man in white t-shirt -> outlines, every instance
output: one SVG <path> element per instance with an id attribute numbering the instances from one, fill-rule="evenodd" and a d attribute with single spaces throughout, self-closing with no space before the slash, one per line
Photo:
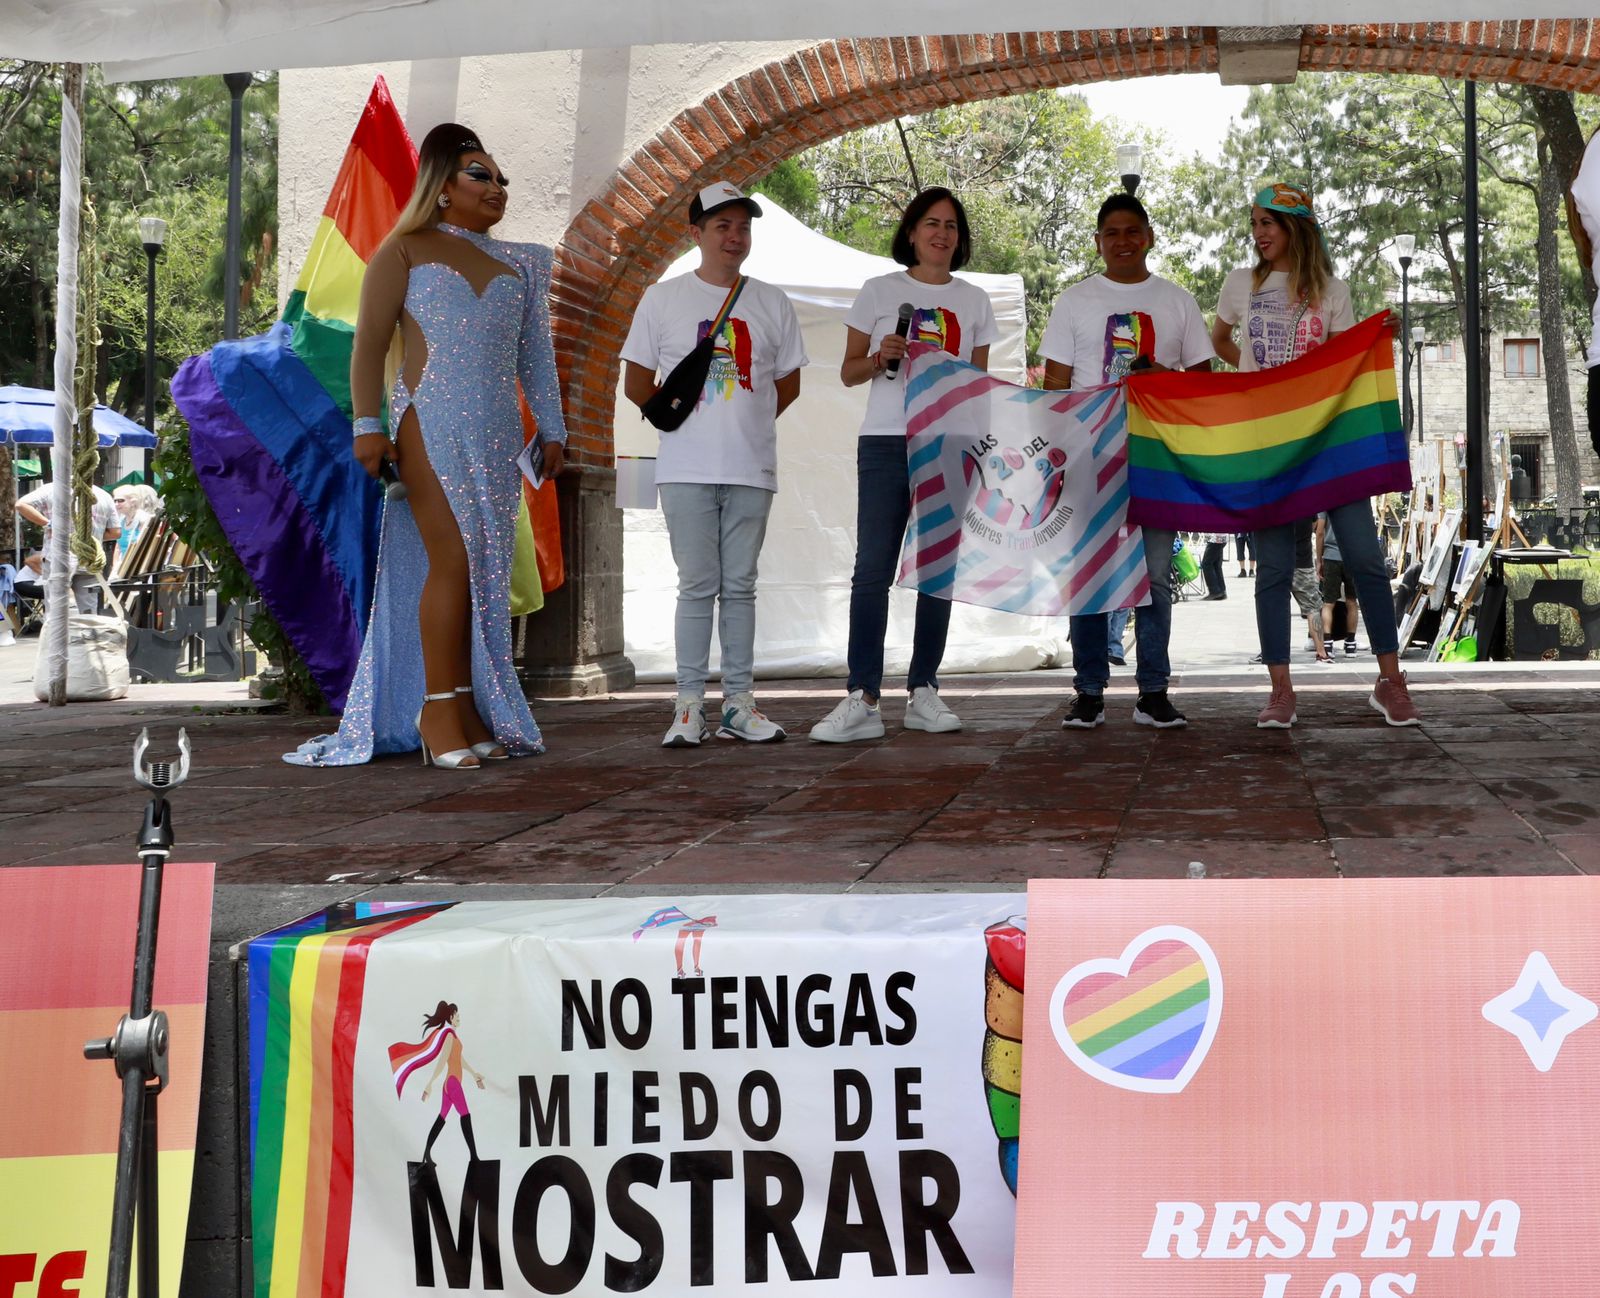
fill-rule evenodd
<path id="1" fill-rule="evenodd" d="M 655 477 L 680 582 L 675 624 L 678 698 L 663 747 L 697 746 L 706 735 L 704 704 L 714 605 L 718 611 L 723 703 L 719 737 L 765 742 L 784 739 L 786 732 L 756 709 L 753 692 L 756 569 L 776 484 L 776 418 L 799 396 L 801 369 L 808 362 L 795 310 L 780 288 L 745 278 L 721 331 L 709 372 L 694 410 L 676 430 L 662 432 Z M 658 390 L 657 375 L 668 376 L 717 322 L 751 249 L 751 219 L 763 215 L 758 204 L 726 181 L 701 189 L 689 208 L 690 232 L 702 255 L 695 271 L 654 285 L 644 293 L 621 352 L 626 365 L 624 394 L 642 408 Z"/>
<path id="2" fill-rule="evenodd" d="M 1104 202 L 1097 217 L 1096 244 L 1106 270 L 1068 287 L 1058 298 L 1040 344 L 1047 390 L 1082 389 L 1119 381 L 1138 369 L 1208 370 L 1215 355 L 1199 306 L 1185 289 L 1150 272 L 1146 263 L 1154 240 L 1147 212 L 1135 196 L 1119 192 Z M 1135 611 L 1136 679 L 1139 692 L 1133 715 L 1136 723 L 1163 728 L 1183 727 L 1187 720 L 1168 700 L 1173 530 L 1143 528 L 1152 602 Z M 1078 615 L 1071 618 L 1075 697 L 1062 727 L 1092 729 L 1104 722 L 1104 691 L 1109 679 L 1107 613 Z"/>
<path id="3" fill-rule="evenodd" d="M 1600 244 L 1600 130 L 1596 130 L 1588 144 L 1567 195 L 1567 210 L 1569 230 L 1582 263 L 1600 276 L 1600 269 L 1595 266 L 1595 250 Z M 1588 374 L 1586 407 L 1590 436 L 1596 455 L 1600 455 L 1600 298 L 1592 306 L 1593 322 L 1587 359 Z"/>
<path id="4" fill-rule="evenodd" d="M 48 557 L 52 528 L 50 520 L 54 489 L 54 485 L 44 485 L 16 500 L 16 511 L 23 519 L 44 529 L 43 553 Z M 91 533 L 102 544 L 116 541 L 121 533 L 120 519 L 112 496 L 97 486 L 91 486 Z M 72 594 L 80 612 L 95 612 L 99 572 L 79 572 L 77 559 L 68 551 Z M 43 580 L 48 580 L 49 561 L 46 557 L 43 566 Z"/>

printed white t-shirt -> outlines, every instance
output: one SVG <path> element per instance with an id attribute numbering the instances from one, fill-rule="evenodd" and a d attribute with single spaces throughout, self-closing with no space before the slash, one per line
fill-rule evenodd
<path id="1" fill-rule="evenodd" d="M 1129 373 L 1133 360 L 1142 355 L 1173 371 L 1187 369 L 1213 359 L 1215 355 L 1201 311 L 1191 294 L 1173 282 L 1154 275 L 1136 284 L 1123 284 L 1098 274 L 1065 288 L 1055 304 L 1039 347 L 1043 359 L 1072 367 L 1073 391 L 1118 381 Z"/>
<path id="2" fill-rule="evenodd" d="M 1577 175 L 1571 185 L 1571 193 L 1584 229 L 1596 254 L 1595 268 L 1600 269 L 1600 132 L 1588 141 Z M 1587 366 L 1593 367 L 1600 364 L 1600 299 L 1596 300 L 1593 310 L 1594 327 L 1591 331 L 1591 340 L 1587 357 Z"/>
<path id="3" fill-rule="evenodd" d="M 967 362 L 975 348 L 992 345 L 1000 337 L 989 295 L 979 287 L 957 277 L 942 285 L 929 285 L 900 270 L 865 282 L 845 318 L 845 325 L 869 336 L 868 355 L 875 353 L 882 339 L 897 330 L 900 305 L 910 303 L 915 309 L 907 341 L 930 343 Z M 859 435 L 905 437 L 904 381 L 905 364 L 894 380 L 881 373 L 870 381 L 867 411 Z"/>
<path id="4" fill-rule="evenodd" d="M 1246 373 L 1272 368 L 1299 357 L 1356 324 L 1348 285 L 1338 279 L 1330 279 L 1323 300 L 1314 306 L 1299 300 L 1289 301 L 1287 271 L 1270 272 L 1259 290 L 1252 287 L 1253 271 L 1243 267 L 1227 275 L 1218 298 L 1217 318 L 1227 325 L 1241 327 L 1239 369 Z"/>
<path id="5" fill-rule="evenodd" d="M 702 394 L 693 412 L 676 431 L 661 433 L 655 478 L 658 483 L 699 483 L 749 486 L 776 491 L 776 382 L 808 363 L 798 319 L 790 301 L 780 288 L 749 278 L 725 323 Z M 643 295 L 621 352 L 623 359 L 665 376 L 692 350 L 717 317 L 729 289 L 710 284 L 692 272 L 652 285 Z"/>

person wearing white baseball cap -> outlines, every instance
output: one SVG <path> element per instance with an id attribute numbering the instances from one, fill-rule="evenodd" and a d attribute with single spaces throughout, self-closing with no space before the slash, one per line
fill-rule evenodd
<path id="1" fill-rule="evenodd" d="M 760 205 L 729 182 L 719 180 L 698 191 L 689 205 L 690 235 L 701 251 L 700 264 L 693 272 L 657 283 L 644 292 L 623 348 L 625 394 L 662 430 L 655 479 L 680 582 L 675 620 L 677 698 L 663 747 L 697 747 L 707 735 L 703 702 L 709 669 L 713 608 L 717 610 L 723 704 L 718 737 L 759 742 L 781 741 L 786 732 L 756 708 L 753 692 L 756 568 L 776 487 L 776 419 L 799 395 L 802 366 L 808 363 L 796 312 L 780 288 L 740 275 L 750 251 L 752 219 L 762 216 Z"/>

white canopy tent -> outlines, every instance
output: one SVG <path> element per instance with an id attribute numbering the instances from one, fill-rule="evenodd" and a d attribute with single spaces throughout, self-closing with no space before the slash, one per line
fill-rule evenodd
<path id="1" fill-rule="evenodd" d="M 801 397 L 778 423 L 778 487 L 760 563 L 756 655 L 758 677 L 844 674 L 850 580 L 855 548 L 855 446 L 866 403 L 868 387 L 845 388 L 838 375 L 846 338 L 844 316 L 866 279 L 900 269 L 894 261 L 842 245 L 808 228 L 764 195 L 746 273 L 785 289 L 798 314 L 810 362 L 803 372 Z M 676 575 L 662 516 L 656 509 L 624 510 L 624 648 L 643 680 L 671 680 L 675 661 L 673 639 Z M 952 617 L 945 672 L 1017 670 L 1052 664 L 1066 654 L 1066 619 L 1027 617 L 957 604 Z M 1026 317 L 1021 276 L 961 274 L 990 296 L 1001 335 L 990 351 L 990 372 L 1014 382 L 1024 381 Z M 654 457 L 660 436 L 622 395 L 619 385 L 614 426 L 618 456 Z M 908 665 L 916 595 L 897 588 L 892 593 L 886 662 L 891 680 Z M 693 249 L 667 269 L 663 278 L 690 273 L 700 255 Z"/>
<path id="2" fill-rule="evenodd" d="M 214 0 L 14 0 L 0 8 L 0 48 L 15 57 L 44 61 L 99 62 L 113 79 L 185 76 L 247 69 L 335 66 L 378 61 L 637 45 L 802 40 L 855 37 L 1102 28 L 1112 21 L 1118 27 L 1205 26 L 1269 27 L 1286 25 L 1436 22 L 1600 16 L 1600 0 L 1245 0 L 1127 0 L 1112 13 L 1090 0 L 996 0 L 979 11 L 963 0 L 921 0 L 915 5 L 863 5 L 857 0 L 809 0 L 806 4 L 752 3 L 729 5 L 718 0 L 593 0 L 585 4 L 531 3 L 527 0 L 280 0 L 259 4 L 221 4 Z"/>

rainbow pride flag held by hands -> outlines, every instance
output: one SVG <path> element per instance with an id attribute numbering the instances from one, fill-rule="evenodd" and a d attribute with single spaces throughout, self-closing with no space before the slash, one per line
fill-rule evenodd
<path id="1" fill-rule="evenodd" d="M 1389 314 L 1383 311 L 1293 362 L 1263 372 L 1230 374 L 1167 372 L 1132 376 L 1127 380 L 1129 520 L 1135 523 L 1183 531 L 1238 533 L 1295 522 L 1353 501 L 1412 488 L 1408 451 L 1399 415 Z"/>

